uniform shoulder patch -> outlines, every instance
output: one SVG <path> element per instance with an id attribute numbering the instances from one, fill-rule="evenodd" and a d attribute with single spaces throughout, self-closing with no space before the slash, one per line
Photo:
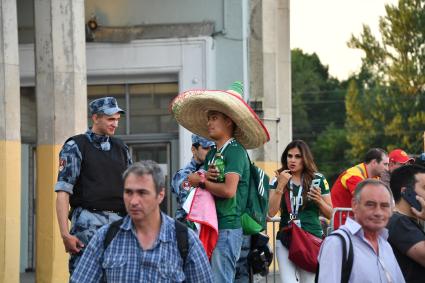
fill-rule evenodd
<path id="1" fill-rule="evenodd" d="M 61 158 L 59 161 L 59 171 L 61 171 L 65 168 L 67 163 L 65 158 Z"/>

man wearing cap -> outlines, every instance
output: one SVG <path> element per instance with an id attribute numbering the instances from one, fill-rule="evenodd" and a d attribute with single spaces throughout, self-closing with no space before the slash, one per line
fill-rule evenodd
<path id="1" fill-rule="evenodd" d="M 390 176 L 394 170 L 404 165 L 410 164 L 414 162 L 414 159 L 409 157 L 408 155 L 404 150 L 400 149 L 396 149 L 392 151 L 388 154 L 389 160 L 388 170 L 385 170 L 381 175 L 381 181 L 383 181 L 389 188 L 390 184 Z"/>
<path id="2" fill-rule="evenodd" d="M 126 214 L 123 199 L 123 182 L 121 176 L 127 167 L 132 163 L 128 148 L 121 140 L 113 137 L 121 115 L 125 113 L 118 105 L 116 99 L 112 97 L 104 97 L 92 101 L 89 105 L 89 109 L 94 125 L 86 131 L 86 133 L 70 137 L 65 143 L 59 155 L 59 171 L 55 191 L 57 192 L 56 209 L 59 227 L 66 252 L 70 253 L 69 272 L 72 274 L 86 246 L 99 227 L 119 219 Z M 71 229 L 68 228 L 68 216 L 71 221 Z"/>
<path id="3" fill-rule="evenodd" d="M 192 134 L 192 143 L 191 150 L 193 155 L 191 161 L 183 168 L 177 171 L 173 177 L 171 184 L 173 194 L 176 194 L 178 208 L 177 208 L 175 216 L 178 221 L 184 222 L 187 214 L 182 207 L 183 204 L 186 200 L 189 193 L 190 186 L 187 182 L 187 178 L 190 174 L 199 170 L 199 169 L 203 169 L 205 158 L 208 152 L 215 143 L 198 135 Z"/>
<path id="4" fill-rule="evenodd" d="M 192 132 L 202 136 L 211 138 L 217 144 L 207 154 L 204 168 L 209 171 L 205 174 L 192 173 L 188 177 L 190 184 L 205 189 L 214 195 L 218 221 L 219 236 L 216 247 L 212 255 L 211 264 L 214 280 L 221 283 L 234 281 L 235 275 L 236 263 L 240 255 L 243 237 L 241 222 L 241 216 L 246 206 L 250 174 L 249 160 L 246 150 L 259 147 L 269 140 L 269 135 L 265 127 L 255 113 L 244 101 L 242 97 L 243 89 L 239 81 L 232 85 L 230 90 L 225 91 L 209 90 L 201 90 L 188 91 L 178 96 L 171 104 L 171 108 L 176 119 L 181 125 Z M 215 166 L 216 159 L 220 159 L 221 154 L 224 164 L 224 172 L 217 172 L 218 167 Z M 219 173 L 223 173 L 224 181 L 218 183 L 217 178 Z"/>

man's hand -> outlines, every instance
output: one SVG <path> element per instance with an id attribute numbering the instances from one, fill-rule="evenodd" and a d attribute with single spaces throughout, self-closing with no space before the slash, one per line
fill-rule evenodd
<path id="1" fill-rule="evenodd" d="M 425 201 L 422 197 L 417 195 L 416 198 L 420 204 L 421 206 L 421 211 L 419 211 L 413 207 L 411 207 L 411 210 L 414 215 L 418 218 L 422 220 L 425 220 Z"/>
<path id="2" fill-rule="evenodd" d="M 218 177 L 219 177 L 220 173 L 218 169 L 216 168 L 214 164 L 210 164 L 212 165 L 209 165 L 208 170 L 206 173 L 206 179 L 213 182 L 216 182 Z"/>
<path id="3" fill-rule="evenodd" d="M 195 172 L 196 173 L 191 173 L 187 178 L 189 182 L 192 187 L 197 187 L 200 181 L 201 181 L 201 177 Z"/>
<path id="4" fill-rule="evenodd" d="M 68 234 L 62 237 L 65 248 L 65 251 L 68 253 L 75 254 L 79 252 L 84 246 L 83 242 L 82 242 L 76 237 L 70 234 Z"/>

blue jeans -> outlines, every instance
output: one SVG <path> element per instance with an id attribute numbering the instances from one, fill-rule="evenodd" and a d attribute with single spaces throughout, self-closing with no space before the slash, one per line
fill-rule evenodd
<path id="1" fill-rule="evenodd" d="M 211 265 L 213 276 L 214 282 L 219 283 L 232 283 L 235 277 L 236 263 L 239 258 L 243 239 L 243 235 L 242 228 L 237 229 L 225 229 L 219 230 L 219 235 L 218 239 L 217 244 L 212 255 L 211 261 Z"/>
<path id="2" fill-rule="evenodd" d="M 250 268 L 248 264 L 248 255 L 250 251 L 251 247 L 251 236 L 249 235 L 243 235 L 243 241 L 239 258 L 236 265 L 235 283 L 245 283 L 250 282 Z"/>

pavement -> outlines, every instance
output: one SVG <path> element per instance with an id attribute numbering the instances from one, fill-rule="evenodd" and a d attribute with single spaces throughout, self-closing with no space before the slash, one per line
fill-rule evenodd
<path id="1" fill-rule="evenodd" d="M 35 273 L 33 272 L 24 272 L 26 273 L 21 273 L 20 276 L 20 283 L 35 283 Z"/>

